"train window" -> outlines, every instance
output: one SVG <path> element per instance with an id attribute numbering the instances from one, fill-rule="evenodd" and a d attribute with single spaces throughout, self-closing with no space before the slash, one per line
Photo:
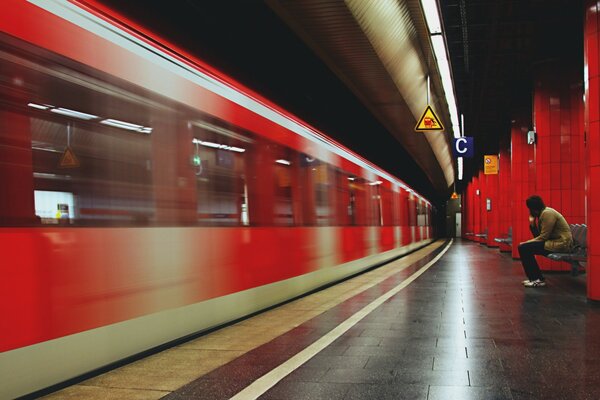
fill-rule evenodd
<path id="1" fill-rule="evenodd" d="M 246 134 L 241 134 L 228 127 L 215 123 L 202 120 L 195 120 L 189 123 L 192 127 L 193 137 L 189 144 L 191 151 L 191 163 L 193 168 L 197 194 L 196 222 L 201 225 L 216 226 L 226 226 L 249 225 L 249 220 L 246 182 L 244 176 L 247 152 L 252 150 L 253 140 Z"/>
<path id="2" fill-rule="evenodd" d="M 369 221 L 368 225 L 375 226 L 379 226 L 383 225 L 382 195 L 381 194 L 381 181 L 376 181 L 372 182 L 368 182 L 366 187 L 369 192 L 371 199 L 370 206 L 368 210 L 369 214 Z"/>
<path id="3" fill-rule="evenodd" d="M 318 226 L 328 226 L 333 225 L 335 216 L 333 204 L 334 197 L 333 188 L 333 172 L 330 166 L 324 163 L 321 163 L 312 170 L 315 176 L 314 183 L 315 181 L 316 213 L 316 221 Z"/>
<path id="4" fill-rule="evenodd" d="M 426 207 L 424 203 L 418 199 L 417 204 L 417 225 L 419 226 L 423 226 L 427 225 L 427 220 Z"/>
<path id="5" fill-rule="evenodd" d="M 411 226 L 417 226 L 417 203 L 416 199 L 413 194 L 412 195 L 411 193 L 407 199 L 408 209 L 408 225 Z"/>
<path id="6" fill-rule="evenodd" d="M 371 192 L 369 182 L 363 178 L 359 177 L 350 177 L 348 185 L 350 190 L 350 195 L 351 225 L 356 225 L 360 226 L 369 224 L 370 220 L 370 204 L 368 201 Z"/>

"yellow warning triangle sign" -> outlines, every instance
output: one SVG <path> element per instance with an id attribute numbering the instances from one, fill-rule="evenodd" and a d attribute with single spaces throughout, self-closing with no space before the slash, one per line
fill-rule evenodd
<path id="1" fill-rule="evenodd" d="M 429 105 L 428 105 L 419 121 L 415 127 L 415 131 L 438 131 L 445 130 L 440 120 Z"/>
<path id="2" fill-rule="evenodd" d="M 60 160 L 59 164 L 59 168 L 76 168 L 80 166 L 80 165 L 79 161 L 70 147 L 67 147 Z"/>

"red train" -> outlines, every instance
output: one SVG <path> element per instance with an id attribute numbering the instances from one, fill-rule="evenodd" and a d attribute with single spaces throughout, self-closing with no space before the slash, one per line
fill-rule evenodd
<path id="1" fill-rule="evenodd" d="M 181 337 L 231 321 L 408 252 L 432 240 L 430 203 L 403 183 L 256 94 L 93 1 L 39 0 L 4 0 L 0 28 L 0 202 L 0 377 L 0 399 L 30 393 Z"/>

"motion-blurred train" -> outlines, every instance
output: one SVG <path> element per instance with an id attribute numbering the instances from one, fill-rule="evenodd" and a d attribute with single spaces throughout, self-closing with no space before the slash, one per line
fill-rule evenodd
<path id="1" fill-rule="evenodd" d="M 431 242 L 431 203 L 398 180 L 258 95 L 94 1 L 40 0 L 3 0 L 0 29 L 0 399 L 27 394 L 169 342 L 239 318 L 396 257 Z"/>

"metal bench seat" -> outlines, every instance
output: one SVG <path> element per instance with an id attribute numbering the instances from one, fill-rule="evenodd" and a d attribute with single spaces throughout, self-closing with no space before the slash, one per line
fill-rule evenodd
<path id="1" fill-rule="evenodd" d="M 486 239 L 487 240 L 488 233 L 487 235 L 488 230 L 487 228 L 481 233 L 479 233 L 475 234 L 475 237 L 480 238 Z"/>
<path id="2" fill-rule="evenodd" d="M 587 225 L 583 224 L 570 224 L 570 227 L 573 238 L 573 251 L 569 253 L 550 253 L 547 257 L 553 260 L 569 262 L 571 265 L 572 271 L 572 275 L 576 276 L 583 268 L 580 263 L 587 261 Z"/>
<path id="3" fill-rule="evenodd" d="M 506 244 L 508 245 L 512 245 L 512 227 L 510 227 L 508 228 L 507 237 L 499 238 L 495 238 L 494 241 L 500 243 Z"/>

